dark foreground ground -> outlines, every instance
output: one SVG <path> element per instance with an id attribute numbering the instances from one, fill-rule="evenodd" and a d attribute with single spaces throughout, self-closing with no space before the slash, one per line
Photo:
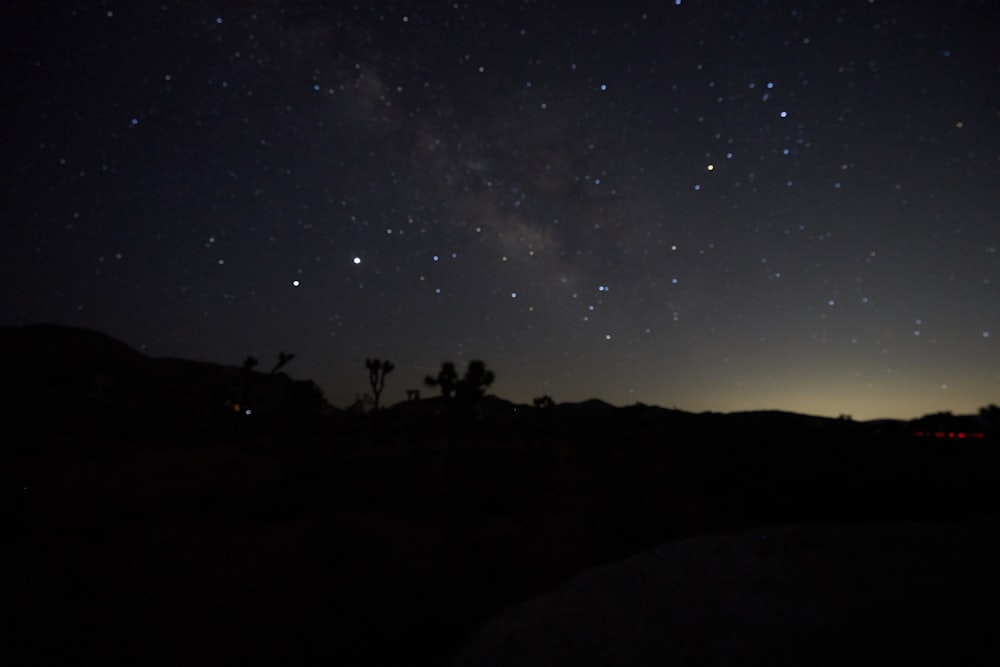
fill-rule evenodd
<path id="1" fill-rule="evenodd" d="M 374 434 L 367 423 L 329 425 L 296 435 L 242 433 L 218 438 L 174 433 L 10 436 L 7 490 L 9 567 L 4 588 L 9 664 L 107 662 L 287 664 L 447 664 L 476 630 L 506 608 L 563 584 L 579 573 L 676 539 L 771 524 L 853 524 L 906 521 L 951 523 L 975 519 L 986 533 L 997 516 L 998 444 L 991 439 L 972 441 L 925 440 L 867 429 L 788 429 L 762 418 L 730 428 L 666 431 L 631 420 L 631 429 L 548 429 L 486 428 L 451 436 L 431 423 L 385 422 Z M 953 596 L 941 604 L 961 605 Z"/>
<path id="2" fill-rule="evenodd" d="M 622 561 L 589 570 L 551 592 L 505 610 L 474 635 L 463 648 L 455 667 L 547 667 L 679 665 L 723 666 L 740 665 L 995 665 L 1000 655 L 1000 639 L 995 630 L 995 603 L 1000 592 L 995 571 L 1000 549 L 996 539 L 997 521 L 964 521 L 764 526 L 668 542 Z"/>

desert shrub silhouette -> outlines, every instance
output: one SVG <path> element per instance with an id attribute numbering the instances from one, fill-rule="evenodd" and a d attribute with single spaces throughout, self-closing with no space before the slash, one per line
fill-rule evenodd
<path id="1" fill-rule="evenodd" d="M 555 402 L 551 397 L 547 395 L 542 395 L 544 396 L 537 397 L 533 399 L 533 404 L 535 408 L 544 409 L 551 408 L 555 406 Z"/>

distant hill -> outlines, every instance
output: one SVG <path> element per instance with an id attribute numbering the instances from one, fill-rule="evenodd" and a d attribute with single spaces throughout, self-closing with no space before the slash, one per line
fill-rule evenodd
<path id="1" fill-rule="evenodd" d="M 146 357 L 127 345 L 103 333 L 86 329 L 41 324 L 18 327 L 0 327 L 0 343 L 8 356 L 8 376 L 32 386 L 47 384 L 63 384 L 71 380 L 84 380 L 96 370 L 109 373 L 128 373 L 140 368 L 149 361 Z"/>
<path id="2" fill-rule="evenodd" d="M 292 381 L 285 373 L 267 374 L 219 364 L 167 358 L 153 359 L 103 333 L 79 328 L 44 324 L 0 328 L 0 343 L 12 359 L 7 370 L 0 399 L 8 424 L 25 424 L 38 431 L 74 431 L 98 427 L 127 428 L 139 425 L 171 431 L 216 426 L 236 413 L 263 418 L 294 418 L 306 413 L 329 409 L 319 388 L 311 381 Z"/>
<path id="3" fill-rule="evenodd" d="M 269 374 L 236 366 L 169 358 L 154 359 L 99 331 L 56 325 L 40 324 L 16 327 L 0 327 L 0 342 L 10 358 L 0 392 L 0 406 L 7 425 L 26 425 L 39 431 L 79 431 L 96 428 L 142 428 L 175 432 L 227 428 L 235 413 L 253 418 L 258 425 L 269 423 L 284 429 L 318 413 L 332 413 L 318 386 L 310 380 L 293 380 L 283 373 Z M 487 395 L 478 409 L 476 419 L 490 426 L 481 432 L 495 440 L 533 432 L 538 437 L 565 437 L 602 446 L 658 439 L 694 443 L 729 441 L 784 441 L 795 443 L 867 438 L 876 435 L 917 435 L 928 438 L 994 437 L 1000 424 L 1000 408 L 989 406 L 976 415 L 932 414 L 910 422 L 886 420 L 859 422 L 776 411 L 699 414 L 639 404 L 619 408 L 597 399 L 538 408 Z M 396 419 L 399 438 L 418 420 L 431 423 L 448 414 L 446 398 L 434 397 L 399 403 L 384 411 L 387 431 Z"/>

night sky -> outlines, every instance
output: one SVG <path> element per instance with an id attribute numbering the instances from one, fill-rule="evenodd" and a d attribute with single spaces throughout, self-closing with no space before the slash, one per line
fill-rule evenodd
<path id="1" fill-rule="evenodd" d="M 694 411 L 783 410 L 834 416 L 911 418 L 935 411 L 973 412 L 1000 399 L 1000 69 L 995 2 L 844 2 L 318 2 L 169 0 L 164 2 L 16 2 L 5 10 L 2 71 L 4 172 L 0 230 L 0 324 L 58 323 L 101 330 L 154 357 L 178 357 L 236 365 L 252 354 L 267 371 L 282 351 L 295 353 L 288 375 L 316 380 L 331 403 L 344 408 L 368 388 L 366 356 L 394 361 L 382 403 L 397 403 L 445 361 L 483 360 L 498 376 L 490 392 L 521 403 L 545 394 L 560 402 L 599 398 L 620 406 L 640 402 Z"/>

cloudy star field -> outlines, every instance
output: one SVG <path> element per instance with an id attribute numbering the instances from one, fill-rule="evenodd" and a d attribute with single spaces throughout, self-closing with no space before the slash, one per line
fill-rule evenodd
<path id="1" fill-rule="evenodd" d="M 56 323 L 98 329 L 154 357 L 179 357 L 236 365 L 252 354 L 268 369 L 282 350 L 297 354 L 287 373 L 318 382 L 330 402 L 343 408 L 367 390 L 366 356 L 393 360 L 383 403 L 397 402 L 444 362 L 482 359 L 498 375 L 491 392 L 520 403 L 545 394 L 560 402 L 599 398 L 619 406 L 639 402 L 696 411 L 776 409 L 835 416 L 910 418 L 937 411 L 971 412 L 1000 399 L 1000 63 L 992 2 L 549 2 L 166 2 L 18 2 L 5 21 L 3 206 L 0 249 L 2 324 Z"/>

